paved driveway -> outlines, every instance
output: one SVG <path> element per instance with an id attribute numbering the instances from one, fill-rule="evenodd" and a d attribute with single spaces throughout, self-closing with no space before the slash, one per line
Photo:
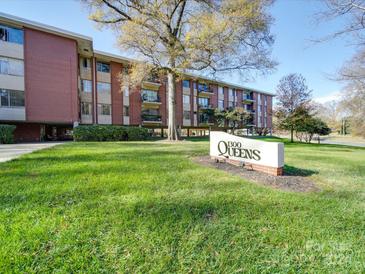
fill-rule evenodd
<path id="1" fill-rule="evenodd" d="M 0 162 L 5 162 L 15 158 L 19 157 L 24 154 L 30 153 L 34 151 L 47 148 L 52 147 L 56 145 L 62 144 L 62 142 L 51 142 L 47 143 L 37 143 L 15 144 L 0 144 Z"/>

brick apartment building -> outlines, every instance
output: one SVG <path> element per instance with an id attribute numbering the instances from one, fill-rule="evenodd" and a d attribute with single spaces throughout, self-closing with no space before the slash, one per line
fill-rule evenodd
<path id="1" fill-rule="evenodd" d="M 13 16 L 0 13 L 0 124 L 16 124 L 15 137 L 17 141 L 40 141 L 50 139 L 62 139 L 69 138 L 73 127 L 79 124 L 139 125 L 160 130 L 167 127 L 167 108 L 166 81 L 152 78 L 142 84 L 140 88 L 121 88 L 118 76 L 122 73 L 128 73 L 128 65 L 135 60 L 95 50 L 93 46 L 92 38 Z M 240 86 L 187 74 L 185 79 L 177 82 L 176 108 L 177 106 L 176 122 L 183 132 L 195 133 L 214 125 L 208 111 L 216 108 L 243 107 L 253 116 L 248 127 L 251 130 L 255 128 L 272 128 L 272 94 Z"/>

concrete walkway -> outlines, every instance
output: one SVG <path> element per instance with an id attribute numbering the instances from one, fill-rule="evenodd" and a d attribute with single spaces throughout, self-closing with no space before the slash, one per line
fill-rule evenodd
<path id="1" fill-rule="evenodd" d="M 13 144 L 0 144 L 0 162 L 5 162 L 19 157 L 24 154 L 30 153 L 34 151 L 52 147 L 63 143 L 61 142 L 49 142 L 45 143 L 35 143 Z"/>
<path id="2" fill-rule="evenodd" d="M 321 141 L 321 143 L 326 144 L 343 145 L 350 146 L 365 147 L 365 144 L 363 143 L 352 142 L 340 141 L 333 141 L 329 139 L 330 140 L 325 140 Z"/>

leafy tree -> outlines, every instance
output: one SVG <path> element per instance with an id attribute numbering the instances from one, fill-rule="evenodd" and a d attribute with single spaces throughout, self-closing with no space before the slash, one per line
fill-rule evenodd
<path id="1" fill-rule="evenodd" d="M 237 71 L 245 75 L 251 71 L 266 72 L 274 68 L 275 64 L 270 58 L 270 49 L 274 39 L 268 30 L 273 20 L 266 10 L 271 4 L 272 0 L 223 0 L 219 1 L 179 0 L 81 0 L 89 6 L 91 14 L 90 18 L 102 26 L 109 26 L 118 35 L 118 43 L 122 50 L 135 53 L 142 62 L 132 65 L 131 79 L 140 82 L 152 71 L 158 74 L 167 75 L 168 99 L 168 140 L 178 140 L 178 133 L 176 123 L 175 105 L 176 81 L 184 72 L 197 71 L 214 74 L 216 73 Z"/>
<path id="2" fill-rule="evenodd" d="M 301 122 L 296 125 L 295 129 L 297 138 L 301 141 L 303 140 L 308 143 L 310 143 L 314 136 L 314 135 L 318 135 L 318 143 L 320 140 L 319 136 L 327 135 L 331 133 L 331 129 L 329 128 L 325 122 L 318 118 L 310 115 L 305 115 L 307 116 L 304 116 Z"/>
<path id="3" fill-rule="evenodd" d="M 232 130 L 234 134 L 235 129 L 239 128 L 241 126 L 247 125 L 250 118 L 250 115 L 244 108 L 240 107 L 236 107 L 234 108 L 230 108 L 223 110 L 216 109 L 214 114 L 219 126 L 223 126 L 226 124 L 230 125 L 232 129 Z"/>
<path id="4" fill-rule="evenodd" d="M 291 142 L 295 141 L 294 140 L 294 131 L 296 126 L 300 123 L 303 118 L 302 115 L 307 115 L 310 108 L 311 90 L 308 89 L 305 79 L 302 75 L 298 74 L 289 74 L 281 79 L 277 87 L 277 93 L 276 97 L 277 101 L 277 108 L 275 114 L 278 120 L 278 124 L 279 128 L 291 131 L 290 132 L 291 138 Z"/>

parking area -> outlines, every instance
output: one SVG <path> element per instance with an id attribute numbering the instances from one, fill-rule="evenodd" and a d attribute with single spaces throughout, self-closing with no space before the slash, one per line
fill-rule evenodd
<path id="1" fill-rule="evenodd" d="M 34 151 L 52 147 L 63 143 L 61 142 L 49 142 L 45 143 L 35 143 L 13 144 L 0 144 L 0 162 L 5 162 L 19 157 L 24 154 L 30 153 Z"/>

